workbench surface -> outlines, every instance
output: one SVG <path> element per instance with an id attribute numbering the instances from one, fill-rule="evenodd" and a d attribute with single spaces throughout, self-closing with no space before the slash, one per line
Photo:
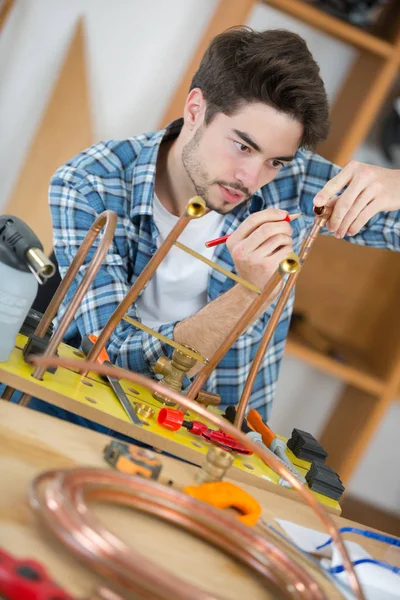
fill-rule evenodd
<path id="1" fill-rule="evenodd" d="M 41 561 L 56 581 L 77 597 L 88 594 L 99 580 L 52 537 L 37 520 L 27 501 L 28 486 L 34 476 L 44 470 L 82 466 L 104 467 L 103 450 L 109 439 L 103 435 L 7 402 L 2 400 L 0 407 L 0 546 L 19 557 L 33 557 Z M 214 591 L 218 589 L 222 597 L 262 599 L 270 597 L 257 581 L 242 567 L 218 551 L 182 532 L 157 520 L 124 508 L 96 505 L 95 512 L 111 530 L 141 553 L 195 584 Z M 271 523 L 275 516 L 323 531 L 323 526 L 307 506 L 267 491 L 244 484 L 239 484 L 260 502 L 263 508 L 263 517 Z M 178 488 L 192 483 L 197 467 L 169 457 L 162 456 L 163 470 L 160 481 L 172 480 Z M 363 538 L 362 545 L 376 558 L 382 558 L 387 549 L 386 545 Z M 339 526 L 354 524 L 340 517 L 332 516 Z"/>

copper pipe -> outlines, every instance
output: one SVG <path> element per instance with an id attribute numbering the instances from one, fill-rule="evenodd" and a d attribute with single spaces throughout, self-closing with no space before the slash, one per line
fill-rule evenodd
<path id="1" fill-rule="evenodd" d="M 157 392 L 168 397 L 176 404 L 182 404 L 185 408 L 206 419 L 228 434 L 232 436 L 247 447 L 258 456 L 277 473 L 291 484 L 291 485 L 314 511 L 326 528 L 329 534 L 337 545 L 339 551 L 352 588 L 358 600 L 364 600 L 364 596 L 348 554 L 337 528 L 331 517 L 316 499 L 308 488 L 302 485 L 283 463 L 274 455 L 256 443 L 230 423 L 187 397 L 172 390 L 140 374 L 131 372 L 116 366 L 110 366 L 93 362 L 84 361 L 88 370 L 130 381 L 146 387 L 152 392 Z M 81 360 L 32 355 L 29 359 L 31 363 L 48 367 L 54 367 L 63 366 L 72 370 L 79 370 L 82 364 Z"/>
<path id="2" fill-rule="evenodd" d="M 299 261 L 296 253 L 290 253 L 280 264 L 278 268 L 266 285 L 260 295 L 255 298 L 250 306 L 245 311 L 231 330 L 213 355 L 209 360 L 209 363 L 202 368 L 188 390 L 187 397 L 191 399 L 196 398 L 202 387 L 216 366 L 253 319 L 262 308 L 270 296 L 286 274 L 290 273 L 293 269 L 297 269 Z"/>
<path id="3" fill-rule="evenodd" d="M 319 586 L 308 573 L 276 545 L 271 544 L 267 537 L 244 525 L 229 515 L 176 490 L 153 481 L 103 469 L 80 468 L 67 471 L 46 472 L 33 479 L 30 491 L 30 503 L 57 537 L 99 574 L 105 576 L 137 596 L 150 600 L 197 600 L 222 599 L 222 595 L 209 592 L 175 576 L 159 565 L 155 564 L 128 546 L 107 530 L 89 509 L 88 501 L 99 501 L 130 507 L 171 523 L 206 541 L 250 568 L 274 594 L 274 598 L 301 598 L 311 600 L 321 600 L 326 597 Z"/>
<path id="4" fill-rule="evenodd" d="M 48 306 L 34 333 L 39 337 L 43 337 L 52 321 L 57 313 L 59 307 L 76 276 L 96 238 L 104 227 L 105 229 L 103 238 L 99 245 L 98 252 L 107 245 L 107 250 L 111 243 L 117 222 L 117 215 L 112 211 L 107 210 L 100 214 L 93 223 L 85 237 L 71 264 L 57 289 L 57 290 Z"/>
<path id="5" fill-rule="evenodd" d="M 289 277 L 281 294 L 269 321 L 255 355 L 239 401 L 235 417 L 234 424 L 238 429 L 241 429 L 244 417 L 249 401 L 252 390 L 263 358 L 274 333 L 284 308 L 297 279 L 300 269 Z M 299 261 L 302 266 L 322 227 L 325 225 L 328 218 L 329 210 L 324 210 L 322 206 L 322 210 L 318 209 L 313 225 L 308 235 L 303 242 L 299 255 Z"/>
<path id="6" fill-rule="evenodd" d="M 113 211 L 107 210 L 98 216 L 90 228 L 84 240 L 51 302 L 35 331 L 36 335 L 43 336 L 47 330 L 79 269 L 97 237 L 104 227 L 104 234 L 81 282 L 71 300 L 44 353 L 45 356 L 50 356 L 55 353 L 67 330 L 77 310 L 103 262 L 113 239 L 117 221 L 117 215 Z M 45 369 L 39 368 L 32 374 L 35 378 L 42 379 Z M 29 400 L 25 399 L 25 405 L 29 404 Z"/>
<path id="7" fill-rule="evenodd" d="M 198 218 L 204 215 L 206 211 L 206 206 L 204 200 L 199 196 L 192 197 L 186 207 L 185 211 L 159 248 L 147 264 L 123 299 L 108 320 L 91 350 L 88 355 L 88 360 L 95 361 L 118 325 L 122 318 L 141 292 L 175 242 L 192 218 Z M 86 375 L 88 371 L 81 371 L 82 376 Z"/>
<path id="8" fill-rule="evenodd" d="M 9 387 L 11 386 L 6 386 L 2 394 L 1 399 L 2 399 L 6 401 L 10 401 L 14 392 L 15 392 L 15 388 Z"/>

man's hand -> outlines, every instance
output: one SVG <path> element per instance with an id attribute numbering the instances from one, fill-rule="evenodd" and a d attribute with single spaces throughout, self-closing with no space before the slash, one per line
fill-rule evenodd
<path id="1" fill-rule="evenodd" d="M 327 229 L 335 234 L 336 238 L 342 238 L 346 235 L 356 235 L 366 223 L 376 214 L 381 211 L 394 211 L 400 209 L 400 170 L 388 169 L 351 161 L 341 172 L 329 181 L 319 193 L 314 197 L 314 206 L 333 206 L 333 212 L 327 223 Z M 346 185 L 348 187 L 337 197 Z"/>
<path id="2" fill-rule="evenodd" d="M 279 209 L 266 209 L 250 216 L 230 235 L 226 243 L 236 267 L 238 274 L 243 278 L 257 286 L 259 289 L 263 289 L 282 261 L 292 249 L 292 229 L 289 223 L 283 220 L 287 215 L 287 211 Z"/>

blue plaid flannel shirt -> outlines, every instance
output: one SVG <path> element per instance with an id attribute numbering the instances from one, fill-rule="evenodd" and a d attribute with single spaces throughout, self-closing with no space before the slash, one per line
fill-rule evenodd
<path id="1" fill-rule="evenodd" d="M 49 196 L 54 230 L 54 248 L 62 277 L 66 271 L 96 216 L 108 208 L 118 213 L 118 222 L 114 239 L 107 256 L 90 289 L 78 310 L 65 338 L 67 342 L 73 343 L 86 333 L 98 334 L 109 317 L 156 250 L 157 229 L 152 216 L 155 170 L 158 150 L 162 140 L 177 136 L 183 121 L 177 120 L 163 130 L 141 135 L 120 141 L 112 140 L 99 143 L 87 149 L 59 168 L 51 179 Z M 278 207 L 292 213 L 301 212 L 303 216 L 293 223 L 293 248 L 297 252 L 313 221 L 313 197 L 340 169 L 314 153 L 299 150 L 292 162 L 281 170 L 273 181 L 256 192 L 249 203 L 238 207 L 226 216 L 221 235 L 232 233 L 252 212 L 269 207 Z M 274 308 L 274 303 L 235 343 L 209 378 L 205 388 L 220 395 L 224 406 L 238 401 L 262 334 Z M 108 345 L 108 352 L 112 361 L 125 368 L 155 377 L 152 366 L 161 355 L 171 356 L 172 350 L 170 346 L 122 321 L 116 329 Z M 262 362 L 251 396 L 251 407 L 258 409 L 264 418 L 268 417 L 273 399 L 294 301 L 293 293 L 279 322 L 272 340 Z M 354 243 L 399 250 L 400 231 L 399 212 L 379 214 L 357 235 L 349 239 Z M 235 283 L 213 269 L 208 278 L 208 299 L 209 303 L 227 290 Z M 63 314 L 97 247 L 96 242 L 60 309 L 58 318 Z M 233 271 L 234 265 L 226 245 L 219 245 L 213 259 L 224 268 Z M 161 325 L 157 331 L 173 339 L 174 322 Z M 133 304 L 127 314 L 137 319 L 135 308 Z"/>

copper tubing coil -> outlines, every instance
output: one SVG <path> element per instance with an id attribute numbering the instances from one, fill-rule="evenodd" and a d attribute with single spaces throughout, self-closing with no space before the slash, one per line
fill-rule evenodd
<path id="1" fill-rule="evenodd" d="M 264 449 L 226 420 L 220 417 L 189 398 L 170 389 L 157 382 L 137 373 L 131 372 L 116 366 L 110 366 L 93 362 L 85 361 L 85 369 L 104 375 L 109 375 L 141 385 L 147 388 L 152 392 L 157 392 L 166 396 L 178 405 L 182 405 L 215 425 L 223 431 L 232 436 L 247 447 L 282 477 L 288 481 L 317 515 L 336 544 L 342 559 L 344 567 L 347 573 L 350 585 L 357 599 L 364 600 L 364 596 L 348 554 L 337 528 L 330 516 L 316 499 L 308 488 L 302 485 L 292 473 L 275 456 Z M 30 363 L 47 367 L 54 367 L 63 366 L 70 369 L 79 370 L 82 364 L 82 360 L 55 357 L 35 356 L 30 356 Z"/>
<path id="2" fill-rule="evenodd" d="M 95 361 L 123 317 L 154 273 L 179 236 L 185 228 L 191 219 L 203 216 L 206 212 L 206 206 L 204 201 L 200 196 L 196 196 L 190 199 L 183 214 L 150 260 L 137 278 L 132 286 L 106 323 L 97 340 L 88 355 L 88 360 Z M 88 371 L 82 370 L 81 375 L 86 375 Z"/>
<path id="3" fill-rule="evenodd" d="M 104 576 L 133 595 L 148 600 L 222 600 L 223 596 L 209 592 L 177 577 L 138 553 L 104 528 L 89 509 L 87 501 L 107 502 L 130 507 L 155 516 L 183 529 L 213 545 L 256 572 L 266 587 L 274 593 L 274 597 L 319 600 L 327 598 L 318 585 L 307 572 L 264 536 L 230 516 L 179 491 L 147 479 L 101 469 L 79 468 L 71 470 L 46 472 L 34 478 L 30 492 L 30 503 L 58 539 L 87 562 L 97 573 Z"/>
<path id="4" fill-rule="evenodd" d="M 297 269 L 288 279 L 272 314 L 256 352 L 237 407 L 234 424 L 238 429 L 241 429 L 244 417 L 249 401 L 251 392 L 262 361 L 280 318 L 282 313 L 296 282 L 300 269 Z M 326 209 L 320 206 L 317 211 L 313 225 L 309 233 L 303 243 L 299 255 L 300 264 L 303 265 L 305 260 L 315 241 L 320 231 L 327 221 L 331 213 L 331 209 Z"/>
<path id="5" fill-rule="evenodd" d="M 187 392 L 187 397 L 191 399 L 196 398 L 202 387 L 212 372 L 220 361 L 225 355 L 233 344 L 239 337 L 256 315 L 262 308 L 268 298 L 273 292 L 279 283 L 281 282 L 285 275 L 298 269 L 300 263 L 296 253 L 290 253 L 280 264 L 277 270 L 267 283 L 261 293 L 255 298 L 250 306 L 245 311 L 231 330 L 213 355 L 209 358 L 209 362 L 199 372 Z"/>

